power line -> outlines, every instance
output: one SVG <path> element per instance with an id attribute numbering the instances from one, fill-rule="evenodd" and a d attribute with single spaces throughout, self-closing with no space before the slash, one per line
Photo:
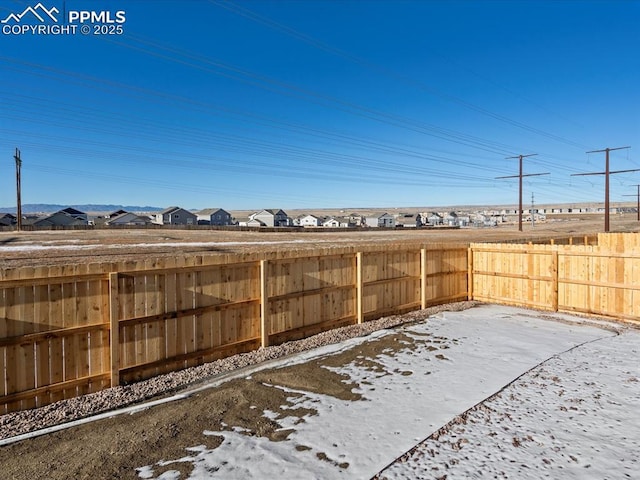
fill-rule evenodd
<path id="1" fill-rule="evenodd" d="M 582 176 L 601 175 L 605 175 L 605 217 L 604 232 L 610 232 L 610 203 L 609 199 L 610 187 L 610 180 L 609 178 L 611 174 L 625 173 L 630 172 L 640 171 L 640 169 L 630 169 L 626 170 L 610 171 L 609 164 L 609 154 L 611 151 L 631 148 L 629 145 L 624 147 L 608 148 L 586 152 L 587 153 L 594 153 L 605 152 L 605 172 L 596 172 L 573 174 L 571 176 Z"/>
<path id="2" fill-rule="evenodd" d="M 461 181 L 470 181 L 470 175 L 463 175 L 458 171 L 450 173 L 436 170 L 424 169 L 418 173 L 416 165 L 410 167 L 399 162 L 390 162 L 357 156 L 341 154 L 339 158 L 337 153 L 310 149 L 298 150 L 295 146 L 262 141 L 260 145 L 249 147 L 245 140 L 243 153 L 270 155 L 293 158 L 294 156 L 315 159 L 314 163 L 332 166 L 336 165 L 345 166 L 343 162 L 348 162 L 348 167 L 353 168 L 364 167 L 375 170 L 381 173 L 395 173 L 399 178 L 402 174 L 411 174 L 413 168 L 416 174 L 420 173 L 435 177 L 442 176 L 446 173 L 449 178 Z M 441 138 L 448 136 L 447 140 L 452 141 L 460 145 L 471 146 L 496 153 L 506 153 L 512 150 L 508 146 L 466 134 L 423 123 L 419 121 L 374 110 L 365 110 L 368 108 L 355 104 L 342 102 L 342 106 L 352 108 L 358 107 L 361 111 L 360 115 L 379 121 L 388 120 L 385 122 L 397 127 L 408 128 L 415 131 L 420 128 L 422 134 L 429 127 L 433 128 L 432 132 Z M 31 68 L 38 68 L 46 71 L 50 76 L 52 71 L 57 76 L 63 75 L 72 77 L 75 82 L 86 87 L 95 88 L 113 93 L 115 87 L 128 88 L 128 92 L 124 93 L 118 89 L 115 93 L 133 95 L 139 98 L 143 95 L 156 97 L 155 102 L 159 99 L 164 102 L 180 102 L 182 107 L 196 108 L 201 111 L 208 109 L 211 104 L 186 97 L 182 97 L 166 92 L 154 91 L 146 88 L 106 81 L 97 82 L 96 78 L 74 72 L 67 72 L 39 65 L 20 62 Z M 295 86 L 249 72 L 227 64 L 215 63 L 212 59 L 195 54 L 189 51 L 170 49 L 163 45 L 146 42 L 142 38 L 130 37 L 139 42 L 146 43 L 157 49 L 163 49 L 165 53 L 162 58 L 185 64 L 189 66 L 206 70 L 206 63 L 250 78 L 258 82 L 268 83 L 268 81 L 279 88 L 291 88 Z M 437 157 L 418 152 L 392 150 L 391 144 L 383 145 L 370 140 L 363 140 L 359 138 L 351 137 L 335 132 L 322 132 L 333 136 L 333 141 L 344 141 L 349 139 L 354 145 L 356 141 L 361 145 L 366 144 L 368 148 L 385 148 L 386 153 L 417 158 L 425 158 L 451 165 L 458 163 L 456 160 Z M 282 128 L 286 125 L 291 129 L 295 128 L 299 133 L 304 129 L 306 135 L 314 135 L 322 131 L 310 128 L 302 124 L 288 123 L 280 121 L 276 128 Z M 189 146 L 200 145 L 200 141 L 195 142 L 196 135 L 200 135 L 194 129 L 184 130 L 194 141 Z M 252 117 L 260 122 L 278 122 L 275 120 L 253 114 Z M 246 111 L 242 113 L 218 106 L 214 107 L 235 115 L 247 115 Z M 316 95 L 320 99 L 334 101 L 340 100 L 333 97 Z M 77 119 L 75 120 L 83 125 L 98 125 L 95 123 L 84 123 Z M 145 53 L 157 56 L 157 52 L 146 50 Z M 383 120 L 379 117 L 381 113 L 386 113 L 387 118 Z M 304 94 L 315 93 L 295 88 Z M 492 171 L 493 174 L 502 173 L 501 169 Z M 174 137 L 179 135 L 177 129 L 172 132 Z M 275 168 L 285 168 L 284 165 L 276 164 Z M 56 118 L 59 118 L 61 110 L 57 109 Z M 156 133 L 155 138 L 167 138 Z M 219 159 L 220 162 L 233 161 L 229 159 Z M 377 117 L 370 117 L 362 113 L 368 113 Z M 122 124 L 118 124 L 118 129 L 124 128 Z M 486 180 L 476 176 L 475 180 Z M 238 146 L 241 138 L 236 137 Z M 28 72 L 32 74 L 42 74 L 39 72 Z M 300 172 L 309 170 L 297 168 Z M 265 163 L 257 166 L 268 167 Z M 227 136 L 226 141 L 230 141 L 231 137 Z M 190 62 L 183 62 L 186 57 Z M 205 65 L 197 65 L 196 61 Z M 271 150 L 278 147 L 279 151 Z M 371 177 L 369 180 L 378 180 Z M 106 132 L 102 127 L 101 132 Z M 209 137 L 215 137 L 212 133 Z M 473 167 L 472 163 L 467 165 Z M 478 169 L 483 168 L 476 165 Z M 405 122 L 401 126 L 400 122 Z M 208 157 L 213 161 L 213 157 Z"/>
<path id="3" fill-rule="evenodd" d="M 518 229 L 521 233 L 522 231 L 523 202 L 522 193 L 522 181 L 523 177 L 549 175 L 549 172 L 543 173 L 527 174 L 523 174 L 523 158 L 528 157 L 535 156 L 538 154 L 533 154 L 523 155 L 521 154 L 517 156 L 505 157 L 508 159 L 512 159 L 519 158 L 519 175 L 509 176 L 496 177 L 497 179 L 514 178 L 519 178 L 519 206 Z"/>
<path id="4" fill-rule="evenodd" d="M 230 151 L 271 156 L 276 154 L 278 158 L 299 158 L 304 157 L 322 161 L 327 165 L 339 165 L 354 168 L 362 167 L 394 173 L 439 175 L 464 180 L 478 180 L 478 176 L 464 175 L 454 172 L 426 168 L 395 160 L 375 159 L 369 156 L 353 155 L 299 146 L 278 141 L 258 140 L 243 136 L 217 134 L 208 130 L 192 128 L 188 129 L 166 126 L 148 119 L 141 119 L 142 124 L 132 120 L 130 116 L 111 114 L 103 120 L 87 114 L 81 110 L 69 109 L 62 104 L 39 98 L 20 96 L 20 105 L 24 108 L 25 103 L 35 104 L 41 109 L 46 105 L 51 112 L 50 116 L 55 119 L 55 125 L 73 128 L 67 131 L 88 130 L 139 139 L 143 137 L 156 141 L 160 139 L 174 139 L 174 143 L 189 146 L 196 144 L 201 147 L 207 145 L 213 146 L 218 150 L 222 147 Z M 318 136 L 331 141 L 350 144 L 358 148 L 399 157 L 423 159 L 448 165 L 464 166 L 487 171 L 481 164 L 426 153 L 408 149 L 403 145 L 392 144 L 357 138 L 328 131 L 315 130 L 304 134 Z M 4 115 L 0 114 L 5 117 L 50 125 L 54 125 L 41 112 L 38 118 Z M 97 121 L 118 120 L 107 129 L 97 128 Z M 72 120 L 60 123 L 65 117 Z M 8 96 L 6 102 L 12 103 L 12 99 Z M 83 139 L 71 141 L 86 143 Z M 215 159 L 208 154 L 207 159 Z"/>
<path id="5" fill-rule="evenodd" d="M 297 97 L 307 97 L 312 103 L 371 120 L 444 140 L 495 154 L 507 152 L 514 147 L 494 141 L 485 139 L 461 132 L 441 127 L 410 118 L 385 112 L 298 87 L 264 77 L 263 83 L 280 83 L 280 90 L 271 90 L 277 93 Z M 19 59 L 0 56 L 0 60 L 24 66 L 41 72 L 27 71 L 27 73 L 40 76 L 65 77 L 63 82 L 68 83 L 68 77 L 72 78 L 74 82 L 83 86 L 121 95 L 135 96 L 140 94 L 158 97 L 163 101 L 178 102 L 181 107 L 190 106 L 195 106 L 207 112 L 211 107 L 234 114 L 238 114 L 229 108 L 170 93 L 152 90 L 148 88 L 135 86 L 88 75 L 63 70 L 49 66 L 27 62 Z M 268 89 L 270 88 L 253 81 L 253 85 Z M 200 68 L 213 73 L 220 74 L 205 68 Z M 123 44 L 127 48 L 135 48 L 127 44 Z M 203 62 L 210 62 L 205 56 Z M 170 48 L 159 45 L 157 48 Z"/>
<path id="6" fill-rule="evenodd" d="M 443 99 L 460 105 L 466 108 L 510 125 L 571 146 L 584 147 L 584 145 L 562 137 L 525 124 L 467 101 L 460 97 L 442 92 L 418 80 L 350 53 L 327 44 L 310 36 L 239 5 L 234 4 L 228 0 L 222 1 L 208 0 L 213 4 L 253 21 L 267 26 L 299 40 L 328 53 L 347 60 L 355 64 L 366 68 Z"/>
<path id="7" fill-rule="evenodd" d="M 137 122 L 129 115 L 108 114 L 99 111 L 100 116 L 89 114 L 83 109 L 69 109 L 64 103 L 54 102 L 48 99 L 6 93 L 5 103 L 19 105 L 21 114 L 28 113 L 24 106 L 29 103 L 38 107 L 39 113 L 37 118 L 21 118 L 31 122 L 51 123 L 44 122 L 43 109 L 50 109 L 52 117 L 56 118 L 56 126 L 64 116 L 62 112 L 68 112 L 68 117 L 74 121 L 74 130 L 81 128 L 86 129 L 88 125 L 95 125 L 101 121 L 110 121 L 109 130 L 93 129 L 102 133 L 115 133 L 113 123 L 116 119 L 115 128 L 122 135 L 134 138 L 141 138 L 141 131 L 145 130 L 148 136 L 151 132 L 154 139 L 178 139 L 182 145 L 192 145 L 183 141 L 191 137 L 197 140 L 198 145 L 209 144 L 212 138 L 220 139 L 216 142 L 216 147 L 233 143 L 244 148 L 249 144 L 256 145 L 271 145 L 281 148 L 292 147 L 280 141 L 270 142 L 263 139 L 258 141 L 249 137 L 226 134 L 217 134 L 210 131 L 192 127 L 188 129 L 174 126 L 167 126 L 147 118 L 141 119 Z M 274 128 L 284 129 L 295 133 L 319 138 L 332 143 L 337 142 L 374 152 L 432 161 L 457 166 L 464 165 L 471 168 L 487 170 L 480 164 L 418 151 L 421 147 L 379 141 L 364 137 L 355 137 L 331 131 L 315 129 L 299 125 L 279 123 L 270 126 Z M 5 118 L 22 119 L 18 117 L 4 114 Z M 169 133 L 160 133 L 160 129 L 164 130 Z M 341 152 L 340 157 L 346 157 Z M 407 169 L 406 163 L 402 168 Z M 20 97 L 18 101 L 13 97 Z M 134 129 L 136 134 L 131 134 Z"/>
<path id="8" fill-rule="evenodd" d="M 489 141 L 467 134 L 410 118 L 383 111 L 303 87 L 261 74 L 240 68 L 234 65 L 223 62 L 148 40 L 140 36 L 126 35 L 130 39 L 159 50 L 169 52 L 169 55 L 112 39 L 105 40 L 118 45 L 171 61 L 251 85 L 282 95 L 303 99 L 314 104 L 340 111 L 397 127 L 406 129 L 456 143 L 474 147 L 490 152 L 496 153 L 496 148 L 490 145 L 498 142 Z M 189 62 L 182 59 L 187 58 Z M 190 63 L 193 61 L 201 63 Z"/>

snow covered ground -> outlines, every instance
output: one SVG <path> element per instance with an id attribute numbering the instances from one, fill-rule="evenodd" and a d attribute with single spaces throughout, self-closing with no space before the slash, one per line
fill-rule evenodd
<path id="1" fill-rule="evenodd" d="M 638 331 L 627 331 L 616 337 L 610 337 L 586 344 L 564 354 L 554 357 L 543 365 L 527 374 L 496 396 L 473 410 L 460 422 L 448 426 L 442 434 L 421 444 L 409 455 L 383 472 L 380 478 L 397 479 L 465 478 L 560 479 L 627 479 L 640 478 L 640 464 L 637 453 L 640 449 L 640 375 L 638 364 L 640 349 L 640 336 Z"/>
<path id="2" fill-rule="evenodd" d="M 185 456 L 137 468 L 139 478 L 178 479 L 181 474 L 170 466 L 182 461 L 194 465 L 191 478 L 260 479 L 367 479 L 393 464 L 382 473 L 381 478 L 599 478 L 632 478 L 638 466 L 635 457 L 640 441 L 640 386 L 637 360 L 640 347 L 640 332 L 626 329 L 620 334 L 560 314 L 547 315 L 509 307 L 483 306 L 460 312 L 444 312 L 420 324 L 349 341 L 340 346 L 341 351 L 376 342 L 383 335 L 398 335 L 398 346 L 367 357 L 363 355 L 347 365 L 323 367 L 345 376 L 347 382 L 357 384 L 358 400 L 346 400 L 318 393 L 295 391 L 279 411 L 263 411 L 264 417 L 277 422 L 283 431 L 290 431 L 284 440 L 276 442 L 228 424 L 222 431 L 204 431 L 205 435 L 216 435 L 224 439 L 215 450 L 196 445 L 185 445 Z M 336 347 L 312 353 L 328 360 Z M 289 363 L 309 361 L 308 354 L 291 359 Z M 286 387 L 270 384 L 271 388 L 287 391 Z M 395 460 L 410 450 L 411 455 Z"/>

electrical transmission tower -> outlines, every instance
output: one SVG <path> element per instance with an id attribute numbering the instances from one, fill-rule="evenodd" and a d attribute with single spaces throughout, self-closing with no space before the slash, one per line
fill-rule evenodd
<path id="1" fill-rule="evenodd" d="M 519 178 L 519 210 L 518 229 L 521 233 L 522 231 L 523 201 L 522 194 L 522 181 L 523 177 L 536 176 L 547 175 L 550 173 L 523 174 L 523 158 L 538 155 L 536 154 L 530 154 L 526 155 L 520 155 L 512 157 L 505 157 L 508 159 L 512 159 L 519 158 L 519 175 L 495 177 L 496 179 Z"/>
<path id="2" fill-rule="evenodd" d="M 534 200 L 534 194 L 532 191 L 531 198 L 531 216 L 532 228 L 536 227 L 535 226 L 535 219 Z"/>
<path id="3" fill-rule="evenodd" d="M 609 198 L 610 186 L 610 182 L 609 178 L 611 174 L 625 173 L 630 172 L 640 171 L 640 169 L 630 169 L 626 170 L 610 171 L 609 164 L 610 166 L 609 155 L 610 151 L 632 148 L 629 146 L 624 147 L 608 148 L 591 151 L 585 153 L 592 153 L 605 152 L 605 172 L 597 172 L 574 174 L 571 176 L 605 175 L 605 219 L 604 232 L 610 232 L 610 203 Z"/>

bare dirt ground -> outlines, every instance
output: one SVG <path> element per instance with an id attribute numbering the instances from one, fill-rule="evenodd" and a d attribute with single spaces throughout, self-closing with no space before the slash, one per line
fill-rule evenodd
<path id="1" fill-rule="evenodd" d="M 522 232 L 518 232 L 517 225 L 507 224 L 492 228 L 440 229 L 416 229 L 412 228 L 356 230 L 317 232 L 293 231 L 285 229 L 281 232 L 237 231 L 200 229 L 196 230 L 163 229 L 92 230 L 72 231 L 0 232 L 0 269 L 22 266 L 38 266 L 71 263 L 107 262 L 146 258 L 156 258 L 188 253 L 212 255 L 245 252 L 270 251 L 282 249 L 300 249 L 323 248 L 356 245 L 378 245 L 421 242 L 432 243 L 521 241 L 573 237 L 578 244 L 585 235 L 594 235 L 603 230 L 603 215 L 586 215 L 558 216 L 543 223 L 537 223 L 534 227 L 525 224 Z M 640 231 L 640 224 L 633 214 L 611 216 L 611 231 L 627 232 Z"/>
<path id="2" fill-rule="evenodd" d="M 399 346 L 399 336 L 392 335 L 330 357 L 287 367 L 263 370 L 193 394 L 188 399 L 164 404 L 132 414 L 120 415 L 14 443 L 0 447 L 0 465 L 3 477 L 16 480 L 49 479 L 114 479 L 137 478 L 136 468 L 157 463 L 163 459 L 180 458 L 186 455 L 185 445 L 203 445 L 212 450 L 222 442 L 219 437 L 204 434 L 204 430 L 224 431 L 235 426 L 275 441 L 286 439 L 290 433 L 263 415 L 264 410 L 276 412 L 293 407 L 296 395 L 293 391 L 305 391 L 321 393 L 343 400 L 356 401 L 360 397 L 351 391 L 357 386 L 345 381 L 344 377 L 327 369 L 323 365 L 341 366 L 363 356 L 373 356 L 380 351 L 391 351 Z M 441 311 L 465 309 L 474 306 L 474 302 L 461 302 L 456 304 L 444 305 L 334 330 L 284 345 L 269 347 L 269 359 L 344 340 L 380 329 L 422 320 L 426 317 Z M 0 438 L 12 436 L 21 431 L 31 416 L 42 420 L 39 428 L 65 422 L 55 415 L 60 409 L 70 412 L 66 421 L 74 419 L 74 407 L 95 407 L 93 414 L 104 410 L 105 399 L 113 399 L 108 390 L 80 398 L 72 399 L 31 411 L 0 416 Z M 265 353 L 261 350 L 220 360 L 224 371 L 232 371 L 234 366 L 259 364 Z M 192 386 L 212 380 L 200 366 L 182 371 Z M 187 478 L 193 468 L 193 464 L 177 463 L 167 466 L 166 470 L 180 471 L 180 478 Z M 171 374 L 148 380 L 140 384 L 159 385 L 170 383 Z M 124 402 L 111 404 L 112 409 L 135 401 L 123 394 Z M 275 384 L 286 386 L 292 391 L 278 390 L 267 386 Z M 296 409 L 301 417 L 312 412 Z M 27 432 L 39 427 L 31 421 Z M 111 390 L 124 391 L 123 386 Z M 161 475 L 162 471 L 157 469 L 155 473 Z"/>

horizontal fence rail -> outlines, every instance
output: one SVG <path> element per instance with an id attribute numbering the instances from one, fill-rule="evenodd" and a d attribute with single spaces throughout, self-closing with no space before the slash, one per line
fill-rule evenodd
<path id="1" fill-rule="evenodd" d="M 135 262 L 5 270 L 0 273 L 0 413 L 31 408 L 249 351 L 265 346 L 302 338 L 337 327 L 359 323 L 390 314 L 397 314 L 427 306 L 467 298 L 467 245 L 418 245 L 387 248 L 345 248 L 308 251 L 212 256 L 191 256 Z"/>

